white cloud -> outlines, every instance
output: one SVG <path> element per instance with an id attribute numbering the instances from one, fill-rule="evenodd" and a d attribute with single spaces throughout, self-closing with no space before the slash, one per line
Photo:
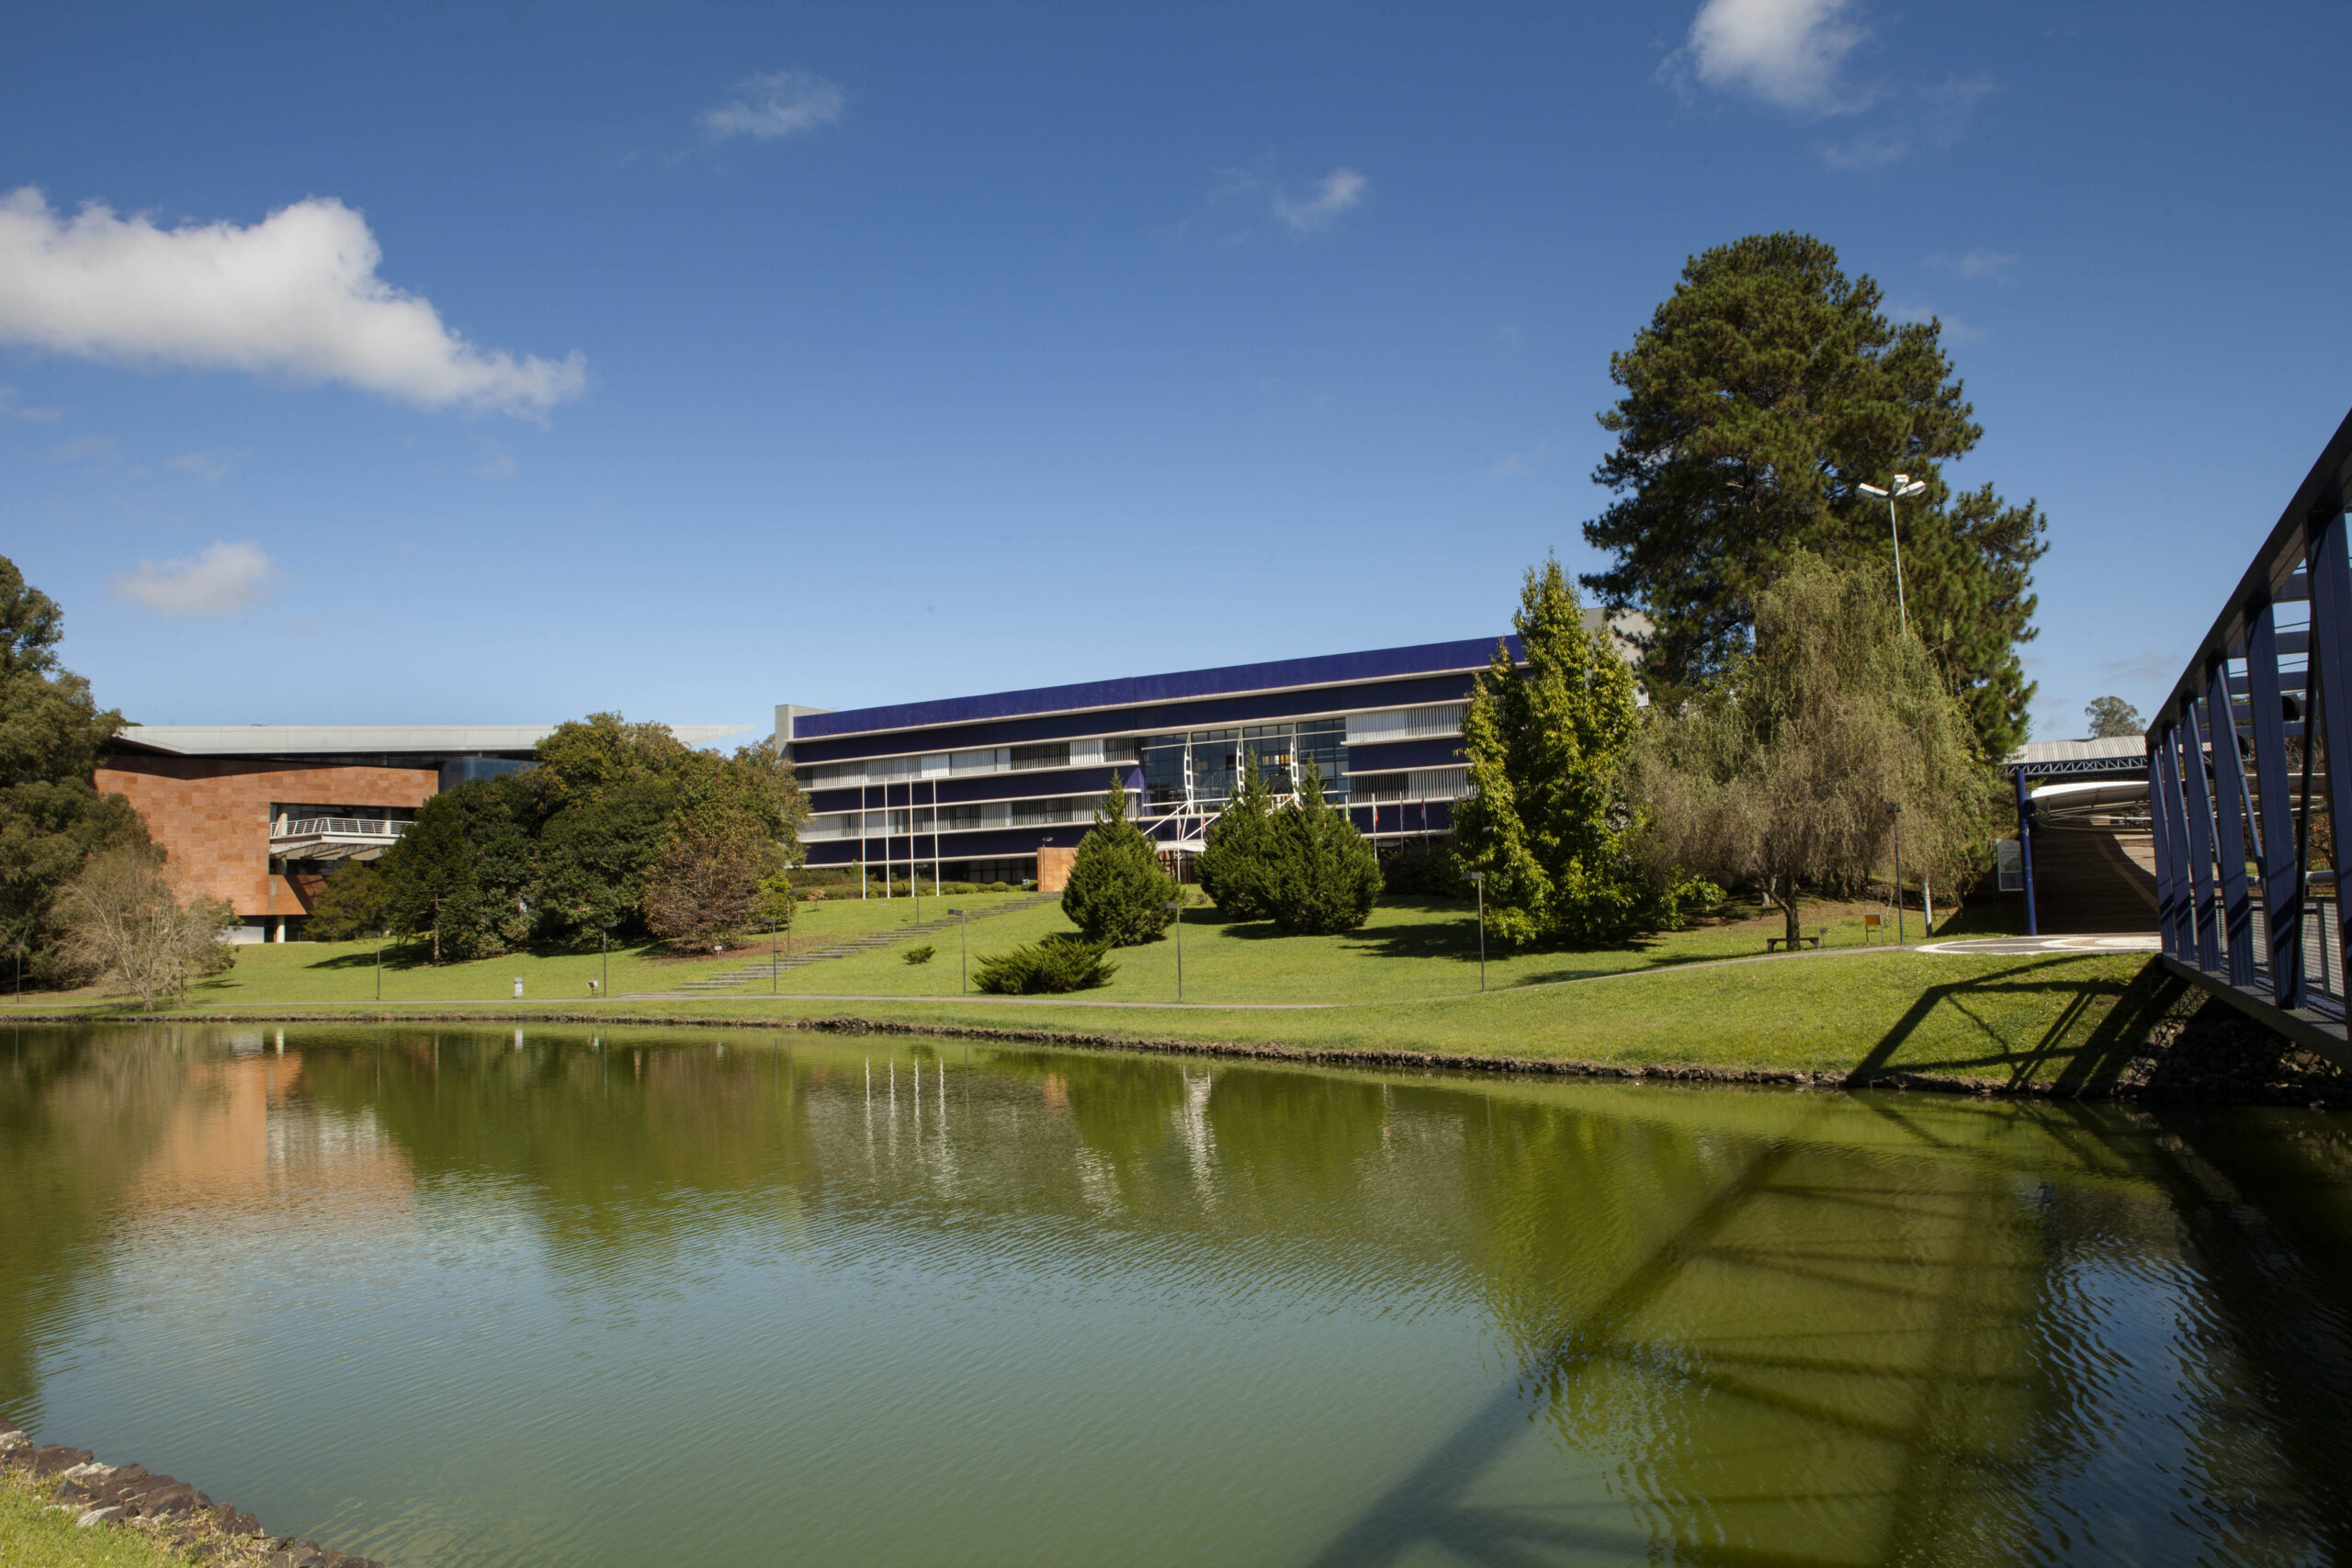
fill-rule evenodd
<path id="1" fill-rule="evenodd" d="M 786 70 L 755 76 L 738 88 L 744 96 L 709 109 L 699 118 L 704 129 L 719 137 L 742 135 L 763 141 L 776 140 L 838 121 L 846 104 L 846 93 L 841 86 L 807 72 Z"/>
<path id="2" fill-rule="evenodd" d="M 48 455 L 53 462 L 70 462 L 88 460 L 111 460 L 119 457 L 119 445 L 113 437 L 91 434 L 51 447 Z"/>
<path id="3" fill-rule="evenodd" d="M 1889 307 L 1888 314 L 1892 320 L 1904 323 L 1935 323 L 1939 327 L 1941 340 L 1947 344 L 1962 344 L 1984 342 L 1986 335 L 1984 330 L 1924 307 L 1896 304 Z"/>
<path id="4" fill-rule="evenodd" d="M 1686 52 L 1698 80 L 1720 89 L 1742 89 L 1780 107 L 1808 113 L 1831 113 L 1862 107 L 1867 96 L 1856 96 L 1844 85 L 1839 75 L 1846 59 L 1868 36 L 1868 29 L 1853 17 L 1850 0 L 1704 0 L 1690 27 Z"/>
<path id="5" fill-rule="evenodd" d="M 1276 215 L 1296 233 L 1321 228 L 1341 214 L 1359 206 L 1370 189 L 1370 180 L 1359 172 L 1342 165 L 1324 176 L 1317 186 L 1314 196 L 1304 202 L 1294 202 L 1278 187 L 1272 197 Z"/>
<path id="6" fill-rule="evenodd" d="M 254 601 L 266 587 L 273 570 L 269 557 L 254 542 L 214 542 L 194 558 L 158 563 L 143 559 L 137 570 L 116 577 L 110 587 L 116 598 L 168 615 L 218 616 L 230 614 Z"/>
<path id="7" fill-rule="evenodd" d="M 361 215 L 332 198 L 308 197 L 243 229 L 226 221 L 164 230 L 143 216 L 122 217 L 95 202 L 67 220 L 51 209 L 41 192 L 28 186 L 0 199 L 0 340 L 85 357 L 279 373 L 311 380 L 333 380 L 429 408 L 458 407 L 536 417 L 585 389 L 585 365 L 577 351 L 560 361 L 483 351 L 446 327 L 429 300 L 401 291 L 376 276 L 381 249 Z"/>
<path id="8" fill-rule="evenodd" d="M 2006 281 L 2020 258 L 2017 254 L 1975 248 L 1955 257 L 1939 254 L 1929 258 L 1930 264 L 1951 272 L 1963 279 Z"/>
<path id="9" fill-rule="evenodd" d="M 1522 477 L 1532 471 L 1533 465 L 1521 453 L 1511 452 L 1490 466 L 1487 474 L 1490 479 L 1497 480 Z"/>
<path id="10" fill-rule="evenodd" d="M 512 453 L 494 442 L 483 440 L 479 442 L 480 459 L 467 470 L 475 477 L 492 479 L 503 479 L 513 477 L 517 470 L 517 463 Z"/>
<path id="11" fill-rule="evenodd" d="M 234 463 L 247 456 L 243 450 L 224 448 L 187 453 L 169 459 L 166 466 L 198 477 L 209 483 L 217 483 L 230 472 Z"/>
<path id="12" fill-rule="evenodd" d="M 1899 160 L 1908 152 L 1910 144 L 1906 138 L 1886 131 L 1871 131 L 1854 137 L 1842 143 L 1828 143 L 1821 149 L 1824 164 L 1834 169 L 1867 172 L 1884 167 Z"/>
<path id="13" fill-rule="evenodd" d="M 0 417 L 10 418 L 39 423 L 54 423 L 61 415 L 61 411 L 55 408 L 22 405 L 16 389 L 0 386 Z"/>

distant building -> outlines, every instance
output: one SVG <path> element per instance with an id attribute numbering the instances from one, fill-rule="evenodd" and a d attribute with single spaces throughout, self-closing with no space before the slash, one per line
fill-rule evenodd
<path id="1" fill-rule="evenodd" d="M 811 867 L 867 868 L 982 882 L 1035 878 L 1050 889 L 1116 773 L 1144 827 L 1174 860 L 1199 852 L 1205 829 L 1232 793 L 1245 752 L 1278 780 L 1307 758 L 1361 830 L 1381 842 L 1449 834 L 1453 804 L 1468 788 L 1460 731 L 1474 677 L 1494 656 L 1495 639 L 1472 639 L 836 712 L 795 705 L 776 706 L 776 733 L 812 807 L 803 836 Z M 1625 657 L 1634 655 L 1623 637 L 1647 626 L 1629 615 L 1614 622 Z"/>
<path id="2" fill-rule="evenodd" d="M 467 780 L 528 767 L 536 746 L 555 726 L 469 727 L 129 727 L 110 744 L 94 778 L 98 789 L 129 797 L 180 875 L 184 893 L 226 899 L 240 919 L 235 940 L 264 942 L 297 937 L 328 872 L 345 860 L 376 858 L 387 850 L 431 796 Z M 690 746 L 736 733 L 746 727 L 684 726 L 672 731 Z"/>

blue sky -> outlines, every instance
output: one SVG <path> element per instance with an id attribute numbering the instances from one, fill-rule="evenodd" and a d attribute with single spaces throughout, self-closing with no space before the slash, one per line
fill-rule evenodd
<path id="1" fill-rule="evenodd" d="M 591 711 L 764 727 L 776 701 L 838 706 L 1498 632 L 1524 567 L 1549 550 L 1584 570 L 1608 368 L 1695 251 L 1759 230 L 1810 230 L 1881 281 L 1898 312 L 1940 316 L 1986 438 L 1950 477 L 2046 507 L 2035 734 L 2077 735 L 2090 696 L 2158 697 L 2352 398 L 2345 58 L 2352 7 L 1687 0 L 1648 7 L 863 6 L 610 9 L 51 7 L 17 16 L 0 72 L 0 548 L 67 607 L 67 660 L 132 718 L 152 723 L 549 721 Z"/>

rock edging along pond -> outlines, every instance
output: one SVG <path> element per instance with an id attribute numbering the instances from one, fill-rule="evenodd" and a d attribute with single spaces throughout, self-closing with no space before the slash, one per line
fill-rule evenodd
<path id="1" fill-rule="evenodd" d="M 12 1423 L 0 1417 L 0 1472 L 20 1472 L 37 1479 L 58 1478 L 51 1495 L 58 1505 L 75 1511 L 77 1526 L 138 1527 L 171 1546 L 209 1561 L 263 1565 L 266 1568 L 385 1568 L 380 1562 L 334 1551 L 311 1540 L 269 1537 L 253 1516 L 214 1500 L 189 1483 L 167 1475 L 152 1474 L 138 1464 L 109 1465 L 96 1461 L 89 1450 L 54 1445 L 37 1445 Z"/>
<path id="2" fill-rule="evenodd" d="M 420 1025 L 703 1029 L 902 1036 L 1396 1069 L 1479 1072 L 1695 1084 L 1894 1090 L 2018 1098 L 2352 1108 L 2352 1076 L 2243 1013 L 2175 981 L 2159 981 L 2143 996 L 2105 1059 L 2085 1072 L 2040 1077 L 2029 1069 L 2007 1079 L 1866 1066 L 1840 1071 L 1678 1063 L 1624 1063 L 1377 1047 L 1306 1046 L 1276 1041 L 1219 1041 L 1024 1027 L 998 1027 L 848 1016 L 786 1018 L 527 1011 L 160 1013 L 100 1019 L 85 1013 L 17 1015 L 23 1022 L 92 1023 Z"/>

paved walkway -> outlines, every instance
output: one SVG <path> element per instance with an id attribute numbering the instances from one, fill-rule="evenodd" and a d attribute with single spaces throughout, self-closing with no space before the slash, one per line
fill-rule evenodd
<path id="1" fill-rule="evenodd" d="M 1915 951 L 1932 953 L 1974 955 L 2018 955 L 2041 953 L 2155 953 L 2161 950 L 2161 940 L 2155 933 L 1968 939 L 1922 945 Z"/>

